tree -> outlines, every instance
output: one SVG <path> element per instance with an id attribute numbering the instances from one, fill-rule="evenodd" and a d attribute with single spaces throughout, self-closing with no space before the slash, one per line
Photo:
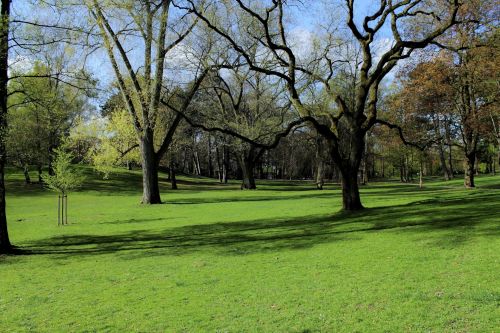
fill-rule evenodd
<path id="1" fill-rule="evenodd" d="M 393 109 L 399 109 L 400 113 L 404 114 L 397 123 L 404 129 L 405 135 L 410 141 L 422 143 L 427 140 L 435 140 L 442 172 L 445 180 L 453 179 L 453 167 L 450 157 L 446 163 L 445 139 L 451 142 L 451 122 L 454 118 L 454 93 L 451 84 L 452 78 L 450 68 L 447 64 L 446 56 L 442 53 L 428 61 L 418 63 L 413 69 L 411 65 L 401 70 L 401 87 L 399 92 L 392 96 L 391 105 Z M 448 148 L 451 154 L 452 145 L 448 143 Z"/>
<path id="2" fill-rule="evenodd" d="M 203 102 L 207 106 L 199 117 L 208 118 L 212 124 L 216 124 L 246 137 L 257 140 L 265 145 L 273 141 L 275 135 L 282 131 L 290 116 L 289 104 L 280 105 L 278 101 L 283 101 L 282 91 L 279 86 L 271 84 L 264 75 L 246 70 L 233 69 L 224 71 L 223 75 L 219 73 L 203 86 L 205 88 L 209 87 L 212 93 L 204 98 L 216 100 L 215 104 Z M 268 148 L 237 140 L 231 146 L 236 156 L 242 172 L 242 188 L 249 189 L 256 189 L 255 172 L 256 165 Z M 197 110 L 203 110 L 200 106 Z"/>
<path id="3" fill-rule="evenodd" d="M 175 115 L 168 129 L 164 134 L 158 145 L 155 145 L 155 135 L 157 128 L 160 100 L 164 92 L 165 74 L 165 64 L 174 51 L 182 48 L 182 44 L 191 33 L 196 25 L 196 21 L 189 21 L 190 16 L 177 13 L 172 10 L 172 1 L 166 1 L 157 2 L 151 1 L 139 2 L 135 1 L 111 2 L 107 6 L 95 0 L 84 1 L 88 9 L 97 24 L 102 40 L 103 45 L 114 71 L 119 89 L 133 124 L 140 148 L 143 177 L 143 192 L 142 203 L 147 204 L 157 204 L 161 202 L 158 179 L 158 165 L 160 160 L 170 148 L 173 136 L 182 119 L 181 115 Z M 185 110 L 208 70 L 198 65 L 196 78 L 185 96 L 185 101 L 180 109 Z M 133 52 L 127 52 L 127 41 L 131 43 L 136 42 L 144 45 L 143 56 L 137 62 L 143 62 L 134 68 Z M 198 53 L 203 57 L 203 50 Z M 114 20 L 118 16 L 121 20 Z"/>
<path id="4" fill-rule="evenodd" d="M 107 179 L 115 166 L 126 164 L 130 170 L 131 163 L 140 163 L 140 157 L 139 146 L 137 143 L 137 138 L 127 110 L 123 109 L 117 109 L 107 115 L 103 130 L 95 133 L 97 135 L 95 144 L 89 151 L 87 155 L 88 160 L 93 164 L 97 171 L 101 172 L 104 176 Z M 103 119 L 97 119 L 93 122 L 101 122 Z"/>
<path id="5" fill-rule="evenodd" d="M 4 168 L 7 156 L 6 152 L 5 141 L 7 128 L 8 98 L 23 91 L 8 91 L 8 81 L 26 75 L 9 75 L 9 63 L 15 64 L 25 56 L 29 56 L 32 60 L 39 59 L 43 49 L 47 47 L 75 44 L 79 42 L 78 36 L 84 31 L 78 26 L 74 17 L 71 18 L 71 24 L 63 25 L 66 20 L 62 19 L 55 7 L 50 6 L 52 11 L 50 16 L 41 16 L 52 19 L 41 23 L 33 14 L 39 7 L 39 3 L 28 4 L 23 1 L 21 7 L 28 8 L 28 17 L 11 17 L 12 0 L 2 0 L 0 12 L 0 90 L 1 97 L 0 108 L 0 253 L 12 252 L 13 248 L 9 240 L 7 229 L 7 222 L 5 210 L 5 195 Z M 81 76 L 75 72 L 56 72 L 39 75 L 32 75 L 31 77 L 45 78 L 49 77 L 64 83 L 68 77 L 80 78 L 84 81 L 89 80 L 86 75 Z M 10 52 L 16 56 L 9 61 Z M 22 11 L 16 11 L 17 16 Z"/>
<path id="6" fill-rule="evenodd" d="M 54 149 L 54 171 L 53 175 L 46 175 L 42 178 L 49 188 L 54 191 L 60 193 L 59 199 L 61 204 L 58 208 L 62 210 L 61 212 L 63 224 L 67 223 L 67 194 L 71 191 L 81 186 L 84 180 L 84 177 L 79 170 L 72 167 L 71 162 L 73 158 L 72 154 L 66 151 L 64 146 Z M 66 206 L 66 209 L 63 207 Z"/>
<path id="7" fill-rule="evenodd" d="M 7 226 L 7 219 L 6 214 L 4 169 L 6 161 L 6 156 L 5 135 L 7 131 L 7 121 L 8 107 L 7 103 L 8 91 L 8 63 L 9 41 L 9 30 L 10 10 L 11 0 L 2 0 L 0 11 L 0 253 L 7 253 L 13 251 L 9 238 Z"/>
<path id="8" fill-rule="evenodd" d="M 498 29 L 495 24 L 498 20 L 498 1 L 469 0 L 461 9 L 459 18 L 463 23 L 454 27 L 438 45 L 446 51 L 449 55 L 448 67 L 451 74 L 450 79 L 454 92 L 454 110 L 459 120 L 460 144 L 464 154 L 464 186 L 468 188 L 475 187 L 474 176 L 476 172 L 476 165 L 478 144 L 485 131 L 485 125 L 488 121 L 488 113 L 498 100 L 498 70 L 499 66 L 498 53 Z"/>
<path id="9" fill-rule="evenodd" d="M 377 113 L 377 104 L 380 83 L 401 59 L 409 58 L 415 49 L 421 49 L 428 46 L 455 24 L 460 3 L 456 0 L 437 5 L 430 4 L 417 0 L 407 0 L 396 2 L 381 0 L 379 8 L 371 15 L 364 17 L 361 28 L 355 23 L 354 0 L 345 0 L 347 14 L 346 25 L 362 55 L 359 72 L 354 89 L 350 93 L 353 103 L 349 105 L 347 96 L 340 94 L 332 89 L 330 81 L 343 59 L 333 59 L 337 38 L 324 38 L 309 62 L 305 64 L 289 42 L 290 37 L 285 22 L 285 0 L 264 1 L 264 8 L 248 7 L 243 0 L 235 0 L 222 3 L 212 3 L 215 12 L 233 18 L 242 24 L 252 22 L 258 29 L 239 29 L 245 31 L 245 36 L 235 36 L 232 29 L 219 23 L 206 14 L 207 10 L 202 10 L 192 1 L 188 1 L 191 6 L 180 7 L 193 13 L 210 28 L 224 38 L 233 49 L 246 61 L 249 68 L 279 80 L 287 87 L 290 101 L 303 119 L 310 121 L 319 133 L 326 138 L 329 143 L 331 157 L 340 170 L 342 177 L 343 210 L 362 210 L 358 184 L 358 172 L 365 145 L 365 134 L 379 121 Z M 335 108 L 321 111 L 329 115 L 329 125 L 322 124 L 303 96 L 304 80 L 315 85 L 320 85 L 336 104 Z M 374 54 L 374 43 L 383 27 L 389 27 L 392 33 L 392 43 L 387 51 L 380 56 Z M 258 41 L 265 55 L 254 61 L 240 41 L 249 39 Z M 409 29 L 415 18 L 422 18 L 419 29 Z M 326 26 L 334 26 L 333 22 L 327 22 Z"/>
<path id="10" fill-rule="evenodd" d="M 9 81 L 9 90 L 10 96 L 8 105 L 9 109 L 9 130 L 7 139 L 8 161 L 13 162 L 17 161 L 20 167 L 24 169 L 25 174 L 28 178 L 28 164 L 37 166 L 40 182 L 43 164 L 48 163 L 49 173 L 52 173 L 52 163 L 51 156 L 53 149 L 59 146 L 61 138 L 67 136 L 76 119 L 82 116 L 90 108 L 87 103 L 87 97 L 78 89 L 69 85 L 64 85 L 48 75 L 54 70 L 48 66 L 37 61 L 34 64 L 32 69 L 22 72 L 18 71 L 14 72 L 17 77 Z M 69 79 L 68 84 L 77 83 Z M 88 86 L 93 85 L 89 81 Z"/>

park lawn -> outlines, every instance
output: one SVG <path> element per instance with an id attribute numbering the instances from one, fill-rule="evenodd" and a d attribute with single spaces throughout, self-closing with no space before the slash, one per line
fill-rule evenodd
<path id="1" fill-rule="evenodd" d="M 422 191 L 412 184 L 375 183 L 362 188 L 362 201 L 368 209 L 359 213 L 340 213 L 341 201 L 338 185 L 328 184 L 324 191 L 316 191 L 310 182 L 261 181 L 257 191 L 240 191 L 238 182 L 220 186 L 211 179 L 180 177 L 179 191 L 168 190 L 168 183 L 162 183 L 162 198 L 166 204 L 146 207 L 139 204 L 141 179 L 138 172 L 119 172 L 106 181 L 99 179 L 86 168 L 89 178 L 83 190 L 69 195 L 69 226 L 57 227 L 57 198 L 54 193 L 22 185 L 21 175 L 12 173 L 7 176 L 9 230 L 12 242 L 23 251 L 23 255 L 0 257 L 0 332 L 498 332 L 500 325 L 500 176 L 483 176 L 477 179 L 478 189 L 464 190 L 461 178 L 450 182 L 430 181 Z"/>

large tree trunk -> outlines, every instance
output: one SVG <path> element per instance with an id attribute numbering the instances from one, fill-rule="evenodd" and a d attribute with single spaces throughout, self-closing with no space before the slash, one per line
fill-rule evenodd
<path id="1" fill-rule="evenodd" d="M 8 253 L 12 251 L 12 246 L 10 242 L 8 233 L 6 211 L 4 169 L 6 161 L 5 133 L 7 129 L 7 94 L 8 72 L 8 36 L 9 28 L 10 0 L 2 0 L 1 4 L 0 31 L 0 134 L 0 217 L 0 253 Z"/>
<path id="2" fill-rule="evenodd" d="M 348 128 L 342 128 L 340 129 L 344 134 L 337 144 L 331 147 L 332 155 L 333 160 L 340 170 L 342 187 L 342 197 L 343 201 L 342 205 L 344 210 L 349 211 L 354 211 L 361 210 L 364 208 L 361 202 L 358 181 L 358 175 L 362 157 L 365 146 L 365 133 L 364 133 L 352 127 Z"/>
<path id="3" fill-rule="evenodd" d="M 349 211 L 353 211 L 360 210 L 364 208 L 361 203 L 358 184 L 358 171 L 347 167 L 348 168 L 340 168 L 341 174 L 343 209 Z"/>
<path id="4" fill-rule="evenodd" d="M 467 188 L 471 188 L 475 187 L 474 176 L 475 178 L 475 165 L 476 155 L 475 150 L 474 152 L 467 154 L 466 153 L 464 171 L 465 171 L 464 180 L 464 186 Z"/>
<path id="5" fill-rule="evenodd" d="M 147 131 L 141 139 L 140 148 L 141 148 L 142 160 L 143 186 L 143 191 L 142 204 L 160 204 L 161 202 L 158 178 L 158 163 L 154 148 L 152 131 L 145 130 Z"/>
<path id="6" fill-rule="evenodd" d="M 11 252 L 12 248 L 9 238 L 7 224 L 6 210 L 5 199 L 5 184 L 4 182 L 5 148 L 3 141 L 0 145 L 0 207 L 0 253 L 6 253 Z M 6 96 L 5 94 L 1 96 Z"/>
<path id="7" fill-rule="evenodd" d="M 249 189 L 251 190 L 256 189 L 256 185 L 254 173 L 255 164 L 251 157 L 250 158 L 242 154 L 240 157 L 240 166 L 242 170 L 242 188 Z"/>

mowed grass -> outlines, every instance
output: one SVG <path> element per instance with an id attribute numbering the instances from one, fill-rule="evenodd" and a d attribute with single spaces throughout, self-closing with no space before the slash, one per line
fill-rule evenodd
<path id="1" fill-rule="evenodd" d="M 450 182 L 431 181 L 421 190 L 413 184 L 375 183 L 362 188 L 362 198 L 367 210 L 352 214 L 340 213 L 341 201 L 338 185 L 330 184 L 325 191 L 316 191 L 310 182 L 259 181 L 257 191 L 240 191 L 238 182 L 221 186 L 211 179 L 181 177 L 180 190 L 172 191 L 162 181 L 162 199 L 167 203 L 148 207 L 140 205 L 140 172 L 120 172 L 104 182 L 87 170 L 89 177 L 84 189 L 69 196 L 69 226 L 57 227 L 57 195 L 34 186 L 25 187 L 19 174 L 8 174 L 8 214 L 11 239 L 25 254 L 0 257 L 0 332 L 499 332 L 500 322 L 500 177 L 484 176 L 477 179 L 478 189 L 464 190 L 461 178 Z"/>

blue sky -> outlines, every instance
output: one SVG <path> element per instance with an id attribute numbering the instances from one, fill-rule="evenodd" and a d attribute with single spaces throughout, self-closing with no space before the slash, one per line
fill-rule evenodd
<path id="1" fill-rule="evenodd" d="M 54 17 L 53 12 L 47 8 L 40 8 L 39 2 L 31 0 L 21 1 L 14 1 L 13 10 L 13 15 L 23 17 L 28 20 L 33 20 L 37 19 L 44 20 L 49 20 Z M 97 76 L 101 83 L 102 88 L 108 86 L 115 78 L 106 54 L 102 51 L 98 51 L 92 55 L 87 63 L 87 68 Z M 325 15 L 317 5 L 320 1 L 305 1 L 306 5 L 291 12 L 300 28 L 308 30 L 313 30 L 319 16 Z M 355 0 L 355 7 L 356 21 L 360 21 L 365 16 L 375 11 L 378 7 L 380 2 L 377 0 Z M 87 15 L 83 7 L 80 7 L 82 12 L 76 11 L 66 15 L 70 15 L 69 19 L 74 20 L 75 24 Z M 345 24 L 345 12 L 339 8 L 334 9 L 339 15 L 338 19 L 340 24 Z M 336 3 L 342 3 L 344 0 L 337 0 Z M 382 30 L 381 35 L 386 32 Z M 329 3 L 335 3 L 334 0 Z"/>

